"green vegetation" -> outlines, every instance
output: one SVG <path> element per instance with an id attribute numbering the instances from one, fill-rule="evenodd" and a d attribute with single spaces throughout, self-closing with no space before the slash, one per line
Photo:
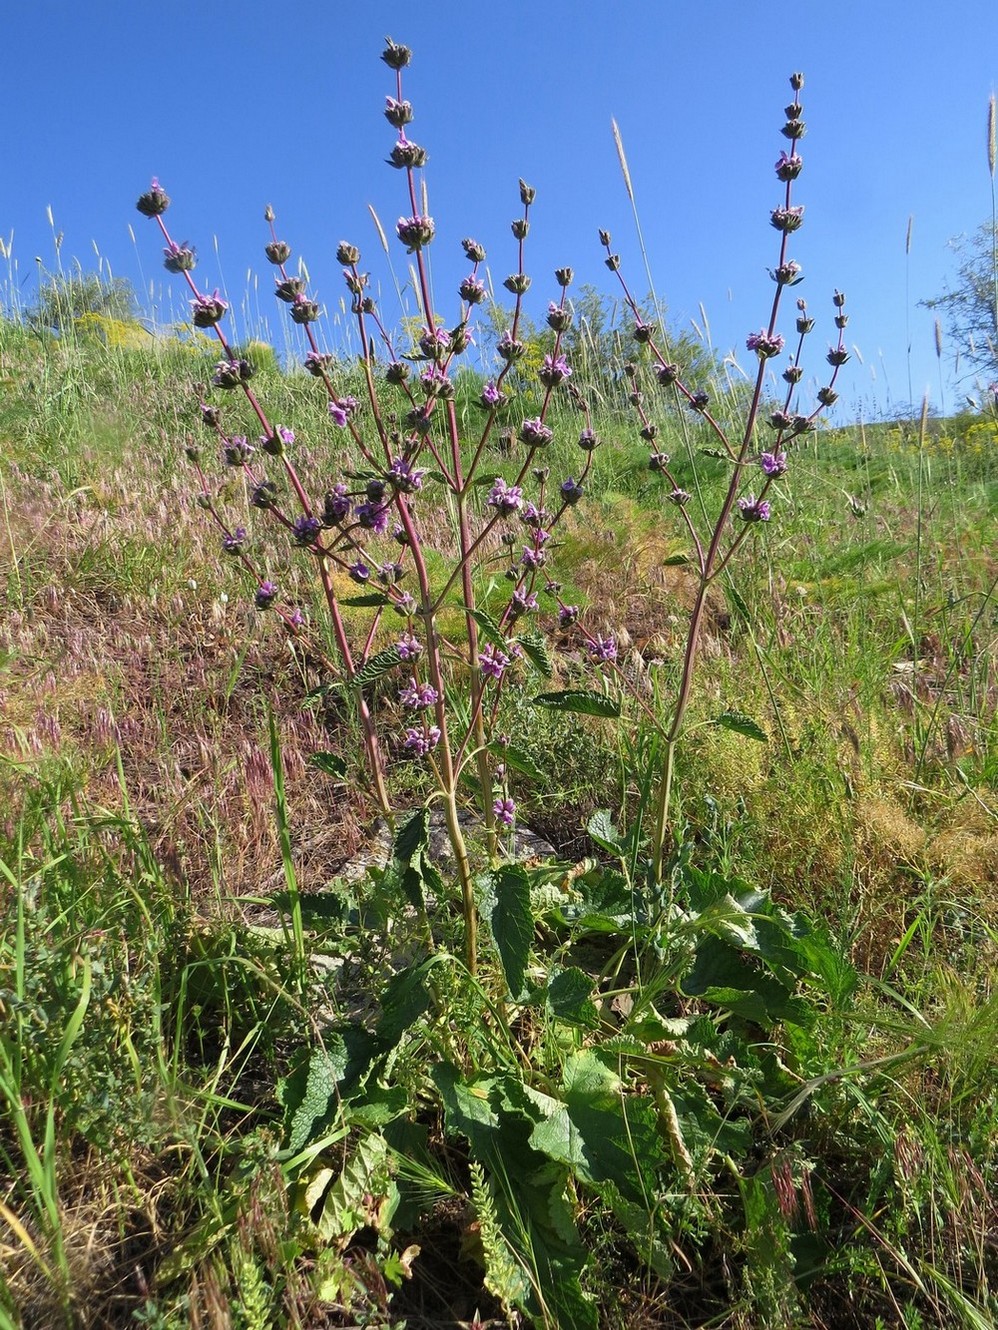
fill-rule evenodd
<path id="1" fill-rule="evenodd" d="M 475 979 L 461 963 L 461 921 L 425 816 L 402 822 L 386 867 L 348 871 L 373 840 L 373 802 L 360 777 L 358 726 L 277 619 L 252 614 L 252 594 L 199 512 L 182 446 L 198 415 L 188 384 L 210 374 L 211 353 L 183 338 L 136 347 L 73 324 L 58 337 L 0 323 L 3 618 L 0 622 L 0 1159 L 0 1326 L 368 1326 L 538 1323 L 547 1326 L 990 1326 L 998 1313 L 998 730 L 997 726 L 998 426 L 993 415 L 829 430 L 805 437 L 774 493 L 774 519 L 747 544 L 736 585 L 714 595 L 675 793 L 680 845 L 660 883 L 644 877 L 636 828 L 661 754 L 643 713 L 673 696 L 691 593 L 682 531 L 651 475 L 620 385 L 607 380 L 587 504 L 556 550 L 558 576 L 597 626 L 616 633 L 636 700 L 621 692 L 619 721 L 525 705 L 539 690 L 527 675 L 505 695 L 519 820 L 552 842 L 558 857 L 490 868 L 476 846 L 484 953 Z M 258 375 L 277 419 L 295 419 L 314 478 L 347 464 L 315 380 L 268 365 Z M 674 417 L 661 426 L 688 489 L 709 504 L 725 475 L 699 420 Z M 554 691 L 577 688 L 584 668 L 570 635 L 546 621 Z M 418 808 L 426 776 L 399 752 L 390 763 L 395 802 Z M 387 685 L 375 680 L 385 743 L 398 728 Z"/>

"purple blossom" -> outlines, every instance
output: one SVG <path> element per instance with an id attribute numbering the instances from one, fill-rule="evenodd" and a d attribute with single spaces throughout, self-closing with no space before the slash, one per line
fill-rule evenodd
<path id="1" fill-rule="evenodd" d="M 341 428 L 345 427 L 355 412 L 358 406 L 358 400 L 350 394 L 343 397 L 330 400 L 328 408 L 330 416 L 334 423 Z"/>
<path id="2" fill-rule="evenodd" d="M 376 534 L 383 534 L 387 529 L 389 518 L 389 506 L 380 502 L 367 502 L 356 506 L 355 515 L 362 528 L 372 531 Z"/>
<path id="3" fill-rule="evenodd" d="M 305 623 L 305 617 L 303 611 L 297 606 L 287 617 L 287 621 L 290 626 L 295 629 L 303 627 Z"/>
<path id="4" fill-rule="evenodd" d="M 609 662 L 617 660 L 617 645 L 614 636 L 608 636 L 604 638 L 595 638 L 587 643 L 591 660 L 595 663 Z"/>
<path id="5" fill-rule="evenodd" d="M 422 651 L 422 644 L 413 634 L 406 632 L 396 643 L 396 651 L 402 661 L 416 660 Z"/>
<path id="6" fill-rule="evenodd" d="M 542 550 L 530 547 L 525 547 L 522 553 L 520 561 L 521 565 L 532 571 L 536 570 L 543 566 L 546 561 L 546 555 Z"/>
<path id="7" fill-rule="evenodd" d="M 515 801 L 511 798 L 499 798 L 494 799 L 493 810 L 497 821 L 507 827 L 514 825 L 516 809 Z"/>
<path id="8" fill-rule="evenodd" d="M 559 609 L 559 624 L 562 629 L 567 629 L 577 622 L 580 612 L 579 606 L 562 604 Z"/>
<path id="9" fill-rule="evenodd" d="M 426 327 L 420 336 L 419 345 L 422 354 L 429 359 L 437 359 L 449 350 L 451 338 L 450 334 L 446 329 L 438 328 L 432 331 Z"/>
<path id="10" fill-rule="evenodd" d="M 483 648 L 480 654 L 479 661 L 481 672 L 484 676 L 499 680 L 510 663 L 510 657 L 491 643 L 487 643 Z"/>
<path id="11" fill-rule="evenodd" d="M 497 353 L 505 360 L 511 363 L 521 358 L 525 351 L 525 343 L 513 337 L 510 330 L 506 330 L 496 345 Z"/>
<path id="12" fill-rule="evenodd" d="M 780 231 L 789 234 L 799 229 L 802 223 L 804 206 L 793 206 L 791 207 L 779 207 L 771 211 L 771 224 Z"/>
<path id="13" fill-rule="evenodd" d="M 396 562 L 386 562 L 379 567 L 378 574 L 378 580 L 385 586 L 393 586 L 399 582 L 404 575 L 405 571 L 401 563 Z"/>
<path id="14" fill-rule="evenodd" d="M 572 372 L 565 355 L 545 355 L 541 369 L 538 373 L 538 377 L 543 385 L 547 387 L 555 387 L 571 378 Z"/>
<path id="15" fill-rule="evenodd" d="M 231 556 L 236 556 L 242 554 L 247 537 L 247 533 L 245 527 L 239 526 L 233 531 L 223 534 L 222 545 L 223 552 Z"/>
<path id="16" fill-rule="evenodd" d="M 278 426 L 276 432 L 278 437 L 285 446 L 289 446 L 295 442 L 295 433 L 290 427 L 282 426 Z"/>
<path id="17" fill-rule="evenodd" d="M 225 463 L 231 466 L 240 466 L 248 462 L 255 451 L 253 447 L 245 436 L 233 436 L 223 444 L 222 452 Z"/>
<path id="18" fill-rule="evenodd" d="M 775 164 L 775 170 L 778 177 L 781 181 L 786 182 L 793 180 L 799 175 L 803 165 L 802 158 L 795 152 L 789 155 L 784 150 Z"/>
<path id="19" fill-rule="evenodd" d="M 473 274 L 463 280 L 459 288 L 459 294 L 463 300 L 472 305 L 480 303 L 486 299 L 487 290 L 484 282 Z"/>
<path id="20" fill-rule="evenodd" d="M 436 725 L 432 725 L 423 730 L 413 727 L 407 728 L 403 746 L 417 757 L 423 757 L 433 750 L 439 742 L 441 735 L 440 729 Z"/>
<path id="21" fill-rule="evenodd" d="M 278 588 L 276 584 L 266 579 L 259 585 L 255 594 L 255 600 L 256 608 L 262 610 L 269 608 L 273 603 L 278 594 Z"/>
<path id="22" fill-rule="evenodd" d="M 479 401 L 484 408 L 491 410 L 497 409 L 506 403 L 507 397 L 492 380 L 485 384 L 480 395 Z"/>
<path id="23" fill-rule="evenodd" d="M 567 505 L 572 506 L 578 503 L 583 496 L 584 492 L 584 488 L 582 484 L 570 476 L 561 485 L 560 490 L 563 500 Z"/>
<path id="24" fill-rule="evenodd" d="M 769 334 L 765 329 L 758 332 L 751 334 L 746 338 L 746 346 L 748 350 L 756 352 L 760 360 L 767 359 L 779 354 L 785 344 L 784 338 L 779 333 Z"/>
<path id="25" fill-rule="evenodd" d="M 192 270 L 196 265 L 196 250 L 185 242 L 179 246 L 172 241 L 164 250 L 164 267 L 171 273 L 179 273 Z"/>
<path id="26" fill-rule="evenodd" d="M 739 498 L 738 505 L 742 519 L 747 522 L 765 522 L 769 521 L 771 513 L 769 501 L 757 500 L 753 494 Z"/>
<path id="27" fill-rule="evenodd" d="M 322 529 L 322 523 L 312 515 L 302 515 L 293 523 L 292 534 L 297 544 L 304 547 L 311 546 Z"/>
<path id="28" fill-rule="evenodd" d="M 358 559 L 348 570 L 350 578 L 359 585 L 364 585 L 369 581 L 370 575 L 370 568 L 362 560 Z"/>
<path id="29" fill-rule="evenodd" d="M 422 488 L 423 478 L 427 473 L 425 468 L 415 468 L 408 459 L 400 457 L 393 459 L 387 475 L 395 488 L 404 493 L 411 493 Z"/>
<path id="30" fill-rule="evenodd" d="M 578 441 L 578 446 L 584 451 L 592 452 L 598 445 L 601 441 L 596 433 L 593 429 L 587 427 L 581 431 Z"/>
<path id="31" fill-rule="evenodd" d="M 401 703 L 405 706 L 416 709 L 424 709 L 432 706 L 438 701 L 438 694 L 435 688 L 429 683 L 418 684 L 413 676 L 407 685 L 401 689 L 399 695 Z"/>
<path id="32" fill-rule="evenodd" d="M 785 473 L 787 469 L 787 454 L 783 451 L 779 450 L 774 452 L 761 452 L 759 459 L 759 463 L 764 474 L 770 477 L 776 477 Z"/>
<path id="33" fill-rule="evenodd" d="M 514 591 L 508 608 L 511 618 L 516 619 L 524 614 L 536 610 L 538 605 L 536 594 L 528 593 L 519 588 Z"/>
<path id="34" fill-rule="evenodd" d="M 520 514 L 520 519 L 523 524 L 533 529 L 540 529 L 551 515 L 543 508 L 538 508 L 533 502 L 526 502 Z"/>
<path id="35" fill-rule="evenodd" d="M 338 482 L 324 495 L 323 524 L 328 527 L 338 526 L 344 522 L 351 512 L 351 503 L 345 483 Z"/>
<path id="36" fill-rule="evenodd" d="M 432 218 L 418 214 L 408 217 L 400 217 L 396 225 L 396 232 L 400 241 L 406 246 L 407 252 L 412 253 L 420 249 L 431 242 L 435 233 L 435 225 Z"/>
<path id="37" fill-rule="evenodd" d="M 530 447 L 544 446 L 550 443 L 554 436 L 553 430 L 538 417 L 525 420 L 521 427 L 519 436 L 522 441 Z"/>
<path id="38" fill-rule="evenodd" d="M 497 477 L 488 497 L 488 505 L 496 509 L 501 516 L 507 517 L 518 511 L 523 503 L 522 489 L 517 486 L 508 486 L 504 479 Z"/>
<path id="39" fill-rule="evenodd" d="M 219 295 L 217 288 L 212 295 L 200 294 L 191 301 L 192 319 L 195 327 L 200 328 L 212 327 L 220 321 L 228 308 L 228 304 Z"/>

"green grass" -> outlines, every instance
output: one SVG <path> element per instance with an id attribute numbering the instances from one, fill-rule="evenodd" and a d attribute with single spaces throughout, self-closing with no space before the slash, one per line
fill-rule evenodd
<path id="1" fill-rule="evenodd" d="M 0 1096 L 0 1325 L 376 1325 L 511 1324 L 517 1307 L 547 1326 L 985 1326 L 998 1313 L 998 997 L 998 677 L 995 672 L 998 443 L 988 418 L 832 430 L 807 440 L 774 497 L 774 520 L 746 546 L 730 587 L 717 587 L 677 782 L 683 853 L 667 886 L 644 884 L 627 831 L 648 799 L 658 740 L 638 708 L 616 723 L 529 708 L 530 678 L 504 702 L 525 758 L 511 779 L 523 820 L 552 840 L 565 863 L 481 883 L 496 933 L 476 982 L 462 968 L 446 878 L 429 875 L 416 831 L 398 864 L 355 885 L 337 876 L 371 833 L 356 726 L 315 660 L 293 650 L 273 621 L 247 612 L 248 593 L 197 510 L 182 444 L 196 428 L 190 350 L 143 351 L 83 335 L 44 339 L 8 322 L 0 325 L 2 480 L 0 671 Z M 673 693 L 693 582 L 672 558 L 686 549 L 613 381 L 605 380 L 590 491 L 556 553 L 559 580 L 626 644 L 621 664 L 647 707 L 660 713 Z M 268 367 L 257 378 L 275 419 L 295 422 L 308 481 L 319 491 L 344 461 L 312 380 Z M 661 405 L 662 433 L 681 479 L 708 508 L 725 474 L 694 425 Z M 577 417 L 565 415 L 549 452 L 553 476 L 578 472 Z M 554 688 L 584 677 L 577 642 L 553 630 Z M 398 753 L 392 777 L 401 804 L 416 801 L 422 780 Z M 715 723 L 728 710 L 746 714 L 767 733 L 763 744 Z M 281 582 L 311 596 L 306 567 L 290 563 Z M 383 740 L 396 730 L 388 684 L 381 688 Z M 344 760 L 345 778 L 308 760 L 318 750 Z"/>

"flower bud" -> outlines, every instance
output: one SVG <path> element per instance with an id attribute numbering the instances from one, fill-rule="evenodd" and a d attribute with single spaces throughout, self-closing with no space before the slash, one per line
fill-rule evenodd
<path id="1" fill-rule="evenodd" d="M 170 272 L 175 274 L 183 272 L 188 272 L 194 269 L 196 265 L 196 251 L 186 243 L 179 246 L 172 242 L 164 251 L 164 267 Z"/>
<path id="2" fill-rule="evenodd" d="M 278 594 L 278 589 L 277 585 L 270 581 L 263 581 L 258 587 L 255 594 L 255 604 L 257 609 L 264 610 L 268 608 L 272 605 Z"/>
<path id="3" fill-rule="evenodd" d="M 796 142 L 805 136 L 806 132 L 806 123 L 798 119 L 791 119 L 783 126 L 781 131 L 784 136 L 792 141 Z"/>
<path id="4" fill-rule="evenodd" d="M 850 356 L 844 347 L 840 347 L 830 348 L 825 358 L 831 366 L 838 367 L 846 363 Z"/>
<path id="5" fill-rule="evenodd" d="M 287 303 L 292 303 L 306 291 L 306 284 L 304 279 L 296 278 L 288 278 L 277 281 L 275 288 L 275 294 L 277 298 Z"/>
<path id="6" fill-rule="evenodd" d="M 245 465 L 253 455 L 254 449 L 245 436 L 233 436 L 223 446 L 223 459 L 226 465 L 235 467 Z"/>
<path id="7" fill-rule="evenodd" d="M 617 254 L 610 254 L 604 261 L 606 267 L 611 271 L 618 271 L 620 266 L 620 256 Z"/>
<path id="8" fill-rule="evenodd" d="M 200 409 L 201 419 L 206 428 L 215 430 L 219 427 L 221 420 L 221 412 L 220 408 L 204 403 L 200 403 Z"/>
<path id="9" fill-rule="evenodd" d="M 840 309 L 844 306 L 846 298 L 843 292 L 835 290 L 833 297 L 833 303 L 835 307 Z"/>
<path id="10" fill-rule="evenodd" d="M 775 165 L 775 169 L 779 180 L 783 182 L 790 182 L 799 175 L 803 165 L 802 158 L 794 152 L 790 155 L 782 151 Z"/>
<path id="11" fill-rule="evenodd" d="M 808 416 L 800 415 L 795 415 L 792 422 L 792 430 L 795 435 L 802 435 L 813 431 L 815 427 L 813 422 Z"/>
<path id="12" fill-rule="evenodd" d="M 474 263 L 480 263 L 485 260 L 486 254 L 485 248 L 471 238 L 465 238 L 462 242 L 462 247 L 467 258 Z"/>
<path id="13" fill-rule="evenodd" d="M 778 285 L 794 286 L 802 280 L 800 265 L 795 261 L 791 260 L 775 268 L 771 275 Z"/>
<path id="14" fill-rule="evenodd" d="M 510 274 L 503 282 L 503 286 L 511 293 L 517 295 L 522 295 L 528 290 L 531 284 L 531 278 L 525 273 Z"/>
<path id="15" fill-rule="evenodd" d="M 410 376 L 410 367 L 406 363 L 397 361 L 391 363 L 386 367 L 385 374 L 385 378 L 388 383 L 397 386 L 403 384 Z"/>
<path id="16" fill-rule="evenodd" d="M 386 46 L 380 58 L 391 68 L 397 71 L 405 67 L 410 63 L 412 55 L 411 49 L 404 45 L 393 42 L 390 38 L 386 37 Z"/>
<path id="17" fill-rule="evenodd" d="M 287 262 L 291 255 L 291 248 L 286 242 L 280 241 L 272 241 L 265 246 L 265 255 L 272 264 L 277 265 L 282 265 Z"/>
<path id="18" fill-rule="evenodd" d="M 263 510 L 267 510 L 275 506 L 277 495 L 277 487 L 271 482 L 263 480 L 253 487 L 250 496 L 251 506 Z"/>
<path id="19" fill-rule="evenodd" d="M 411 104 L 407 100 L 399 101 L 389 96 L 386 100 L 385 116 L 391 125 L 397 129 L 401 129 L 407 124 L 411 122 L 413 117 L 413 110 Z"/>
<path id="20" fill-rule="evenodd" d="M 657 473 L 664 473 L 669 465 L 670 459 L 669 453 L 661 452 L 654 452 L 649 455 L 648 467 L 650 471 Z"/>
<path id="21" fill-rule="evenodd" d="M 796 365 L 789 365 L 782 373 L 782 378 L 789 384 L 795 384 L 800 382 L 803 376 L 803 368 Z"/>
<path id="22" fill-rule="evenodd" d="M 657 366 L 655 373 L 660 385 L 667 387 L 676 383 L 679 377 L 679 368 L 677 364 L 673 363 L 665 363 Z"/>
<path id="23" fill-rule="evenodd" d="M 677 488 L 669 493 L 666 497 L 668 501 L 676 506 L 681 507 L 685 506 L 690 500 L 691 496 L 687 491 Z"/>
<path id="24" fill-rule="evenodd" d="M 530 186 L 521 178 L 519 182 L 520 200 L 525 207 L 529 207 L 534 202 L 536 195 L 536 190 Z"/>
<path id="25" fill-rule="evenodd" d="M 609 248 L 611 241 L 611 235 L 609 231 L 603 230 L 602 229 L 598 231 L 599 242 L 604 248 Z"/>
<path id="26" fill-rule="evenodd" d="M 236 388 L 250 380 L 256 371 L 250 362 L 243 358 L 224 359 L 217 363 L 212 380 L 214 386 L 228 390 Z"/>
<path id="27" fill-rule="evenodd" d="M 800 91 L 804 85 L 804 74 L 801 72 L 794 72 L 790 77 L 790 82 L 792 89 L 796 92 Z"/>
<path id="28" fill-rule="evenodd" d="M 469 275 L 461 283 L 458 289 L 460 297 L 470 305 L 477 305 L 486 299 L 487 291 L 485 283 L 473 275 Z"/>
<path id="29" fill-rule="evenodd" d="M 571 267 L 560 267 L 555 270 L 555 277 L 559 286 L 566 288 L 573 282 L 574 272 Z"/>
<path id="30" fill-rule="evenodd" d="M 303 364 L 306 371 L 314 377 L 323 377 L 331 372 L 335 364 L 335 357 L 330 353 L 311 351 L 305 356 Z"/>
<path id="31" fill-rule="evenodd" d="M 584 492 L 584 488 L 582 484 L 576 481 L 574 477 L 569 477 L 561 485 L 560 490 L 563 500 L 567 505 L 572 506 L 578 503 L 583 496 Z"/>
<path id="32" fill-rule="evenodd" d="M 578 445 L 583 451 L 592 452 L 598 447 L 601 441 L 597 433 L 592 429 L 587 427 L 581 431 L 578 441 Z"/>
<path id="33" fill-rule="evenodd" d="M 320 315 L 320 307 L 316 302 L 308 299 L 300 294 L 290 306 L 289 312 L 292 320 L 298 324 L 304 325 L 317 320 Z"/>
<path id="34" fill-rule="evenodd" d="M 783 430 L 789 428 L 792 423 L 792 417 L 781 409 L 772 413 L 768 418 L 768 422 L 771 427 L 777 430 Z"/>
<path id="35" fill-rule="evenodd" d="M 778 230 L 786 234 L 792 233 L 798 230 L 802 224 L 804 206 L 781 207 L 773 209 L 770 216 L 771 225 Z"/>
<path id="36" fill-rule="evenodd" d="M 822 387 L 817 394 L 817 400 L 822 406 L 831 407 L 838 399 L 838 393 L 830 387 Z"/>
<path id="37" fill-rule="evenodd" d="M 170 199 L 161 188 L 157 178 L 153 176 L 149 190 L 141 195 L 136 204 L 137 210 L 145 216 L 152 218 L 162 215 L 169 207 Z"/>
<path id="38" fill-rule="evenodd" d="M 353 266 L 360 262 L 360 252 L 357 247 L 342 240 L 338 245 L 336 252 L 336 259 L 338 264 L 345 266 Z"/>
<path id="39" fill-rule="evenodd" d="M 641 428 L 639 432 L 641 438 L 646 442 L 653 442 L 657 436 L 658 428 L 654 423 L 648 423 Z"/>
<path id="40" fill-rule="evenodd" d="M 511 333 L 507 330 L 499 340 L 496 346 L 497 353 L 509 363 L 519 360 L 525 354 L 525 346 L 523 342 L 512 337 Z"/>
<path id="41" fill-rule="evenodd" d="M 701 391 L 692 395 L 689 404 L 691 408 L 696 411 L 705 411 L 709 403 L 709 396 L 706 392 Z"/>
<path id="42" fill-rule="evenodd" d="M 200 328 L 212 327 L 219 322 L 224 315 L 228 307 L 227 303 L 219 297 L 217 291 L 212 295 L 199 295 L 191 302 L 192 316 L 192 321 L 195 327 Z"/>
<path id="43" fill-rule="evenodd" d="M 556 305 L 552 302 L 548 306 L 547 322 L 549 327 L 556 332 L 564 332 L 570 327 L 572 320 L 571 312 L 563 306 Z"/>
<path id="44" fill-rule="evenodd" d="M 797 101 L 793 102 L 784 108 L 784 113 L 788 120 L 798 119 L 802 112 L 802 105 Z"/>
<path id="45" fill-rule="evenodd" d="M 808 317 L 801 317 L 796 320 L 796 331 L 801 335 L 809 334 L 813 330 L 814 324 L 814 320 Z"/>
<path id="46" fill-rule="evenodd" d="M 412 140 L 400 139 L 393 147 L 387 163 L 398 169 L 416 169 L 425 166 L 428 156 L 426 150 Z"/>

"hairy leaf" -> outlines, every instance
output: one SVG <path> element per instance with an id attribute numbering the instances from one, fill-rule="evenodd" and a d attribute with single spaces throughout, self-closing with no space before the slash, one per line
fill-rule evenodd
<path id="1" fill-rule="evenodd" d="M 537 695 L 532 700 L 533 704 L 552 710 L 577 713 L 611 718 L 620 717 L 620 707 L 617 702 L 603 694 L 584 690 L 569 689 Z"/>

